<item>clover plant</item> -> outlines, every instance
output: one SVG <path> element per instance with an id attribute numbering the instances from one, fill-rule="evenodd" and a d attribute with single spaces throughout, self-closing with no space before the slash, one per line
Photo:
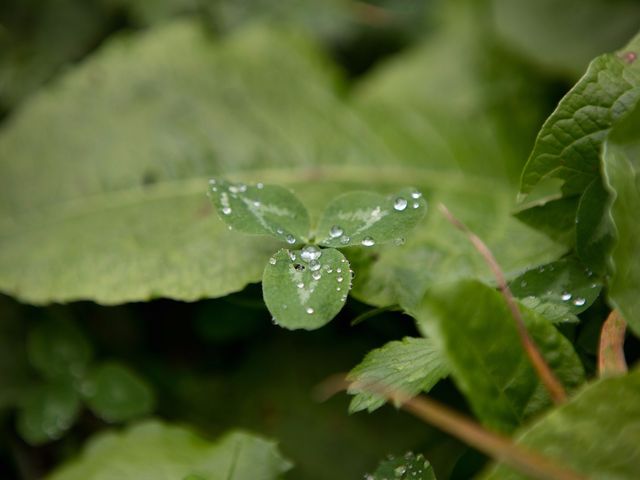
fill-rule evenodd
<path id="1" fill-rule="evenodd" d="M 287 189 L 274 185 L 234 183 L 221 179 L 210 179 L 209 194 L 222 220 L 232 229 L 251 234 L 271 235 L 288 245 L 271 256 L 264 270 L 262 282 L 264 300 L 276 323 L 288 329 L 315 329 L 324 325 L 335 317 L 344 305 L 352 285 L 353 275 L 349 262 L 338 249 L 353 246 L 371 247 L 388 242 L 404 243 L 403 236 L 426 215 L 427 204 L 421 193 L 413 188 L 405 188 L 392 195 L 386 196 L 371 192 L 350 192 L 338 196 L 327 205 L 316 226 L 312 230 L 309 214 L 299 199 Z"/>

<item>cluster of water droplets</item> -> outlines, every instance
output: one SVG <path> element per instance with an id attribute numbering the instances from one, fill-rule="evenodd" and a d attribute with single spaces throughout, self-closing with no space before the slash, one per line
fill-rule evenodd
<path id="1" fill-rule="evenodd" d="M 391 464 L 397 463 L 397 466 L 393 466 L 393 470 L 390 476 L 377 477 L 381 480 L 419 480 L 423 478 L 426 470 L 431 467 L 429 463 L 422 454 L 415 455 L 413 452 L 408 452 L 401 458 L 397 458 L 392 455 L 387 456 L 386 462 L 393 463 Z M 364 480 L 376 480 L 376 476 L 369 474 L 364 474 Z"/>

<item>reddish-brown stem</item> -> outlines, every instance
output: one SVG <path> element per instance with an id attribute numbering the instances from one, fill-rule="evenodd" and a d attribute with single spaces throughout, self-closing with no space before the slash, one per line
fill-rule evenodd
<path id="1" fill-rule="evenodd" d="M 626 329 L 626 323 L 624 319 L 617 310 L 613 310 L 609 315 L 602 327 L 600 339 L 598 361 L 598 370 L 599 376 L 617 375 L 627 373 L 627 366 L 624 354 L 624 344 Z"/>
<path id="2" fill-rule="evenodd" d="M 543 480 L 584 480 L 585 478 L 577 473 L 558 464 L 550 458 L 517 445 L 509 438 L 488 430 L 484 428 L 476 422 L 438 402 L 423 396 L 413 398 L 401 392 L 389 389 L 383 385 L 371 383 L 364 385 L 359 381 L 358 388 L 365 389 L 383 396 L 400 404 L 402 408 L 424 421 L 461 440 L 476 449 L 511 467 L 528 476 Z M 338 392 L 347 389 L 350 385 L 343 375 L 334 375 L 317 388 L 319 398 L 324 400 Z"/>
<path id="3" fill-rule="evenodd" d="M 483 241 L 449 211 L 444 205 L 440 204 L 439 208 L 447 220 L 464 233 L 476 249 L 480 253 L 491 270 L 497 282 L 498 286 L 515 321 L 520 339 L 524 349 L 541 381 L 556 404 L 566 401 L 567 396 L 563 386 L 558 380 L 544 359 L 527 330 L 520 311 L 506 281 L 503 273 L 493 254 Z"/>

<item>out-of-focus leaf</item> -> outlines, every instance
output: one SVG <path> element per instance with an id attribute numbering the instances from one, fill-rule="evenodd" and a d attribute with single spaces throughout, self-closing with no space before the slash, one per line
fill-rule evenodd
<path id="1" fill-rule="evenodd" d="M 516 434 L 517 444 L 555 459 L 559 464 L 568 466 L 589 478 L 620 480 L 636 479 L 640 473 L 640 444 L 638 440 L 640 429 L 640 404 L 637 400 L 640 393 L 640 371 L 636 370 L 625 376 L 599 380 L 588 385 L 567 403 L 551 410 L 539 419 Z M 530 478 L 512 470 L 505 466 L 499 466 L 481 477 L 486 480 L 516 480 Z"/>
<path id="2" fill-rule="evenodd" d="M 282 187 L 259 184 L 255 185 L 233 184 L 221 179 L 212 179 L 209 183 L 209 193 L 221 219 L 232 228 L 244 233 L 255 234 L 266 234 L 271 235 L 289 244 L 302 243 L 308 240 L 310 226 L 308 213 L 306 209 L 294 194 Z"/>
<path id="3" fill-rule="evenodd" d="M 591 59 L 600 54 L 617 48 L 636 32 L 640 21 L 640 5 L 632 0 L 625 0 L 613 2 L 604 0 L 493 0 L 492 7 L 497 32 L 509 46 L 531 59 L 544 68 L 572 77 L 577 77 L 583 72 Z"/>
<path id="4" fill-rule="evenodd" d="M 120 433 L 101 433 L 91 440 L 80 457 L 55 471 L 47 480 L 95 480 L 102 479 L 135 480 L 148 479 L 165 480 L 182 479 L 190 475 L 207 480 L 274 480 L 291 468 L 291 464 L 280 455 L 274 442 L 252 434 L 241 432 L 228 433 L 215 443 L 208 442 L 188 429 L 150 421 L 132 427 Z"/>
<path id="5" fill-rule="evenodd" d="M 495 290 L 476 281 L 462 281 L 451 285 L 435 287 L 425 297 L 417 317 L 422 329 L 434 338 L 448 360 L 453 378 L 470 403 L 476 415 L 486 424 L 498 430 L 508 432 L 512 431 L 528 416 L 539 411 L 550 403 L 550 399 L 542 387 L 520 342 L 515 322 L 501 294 Z M 584 369 L 570 342 L 547 320 L 523 306 L 521 310 L 527 329 L 543 355 L 562 383 L 570 390 L 581 384 L 584 379 Z"/>
<path id="6" fill-rule="evenodd" d="M 398 391 L 406 395 L 415 395 L 421 392 L 427 392 L 440 380 L 449 374 L 449 368 L 441 351 L 436 347 L 431 339 L 406 337 L 401 341 L 392 341 L 383 346 L 368 353 L 360 364 L 355 367 L 349 374 L 348 378 L 352 383 L 347 391 L 355 396 L 351 401 L 349 409 L 351 413 L 363 410 L 373 411 L 386 403 L 384 398 L 371 392 L 372 389 L 389 388 L 391 392 Z"/>
<path id="7" fill-rule="evenodd" d="M 32 388 L 25 396 L 19 409 L 17 419 L 17 429 L 23 439 L 33 445 L 39 445 L 60 438 L 74 423 L 80 411 L 81 403 L 79 395 L 68 381 L 48 384 L 42 384 Z"/>
<path id="8" fill-rule="evenodd" d="M 351 285 L 351 272 L 349 263 L 338 250 L 331 248 L 322 249 L 312 246 L 307 246 L 300 250 L 281 250 L 271 257 L 265 269 L 262 283 L 264 300 L 276 323 L 281 326 L 290 329 L 304 329 L 311 330 L 319 328 L 334 318 L 344 305 Z"/>
<path id="9" fill-rule="evenodd" d="M 437 480 L 432 467 L 422 454 L 416 455 L 409 451 L 408 453 L 400 457 L 389 456 L 387 459 L 382 461 L 376 470 L 372 475 L 365 475 L 365 480 Z"/>
<path id="10" fill-rule="evenodd" d="M 360 245 L 368 247 L 400 239 L 404 243 L 404 236 L 408 234 L 426 214 L 427 205 L 423 198 L 421 193 L 414 189 L 408 188 L 387 197 L 369 192 L 350 192 L 339 196 L 328 204 L 319 222 L 316 233 L 317 242 L 326 246 L 337 247 L 355 245 Z"/>
<path id="11" fill-rule="evenodd" d="M 541 200 L 537 200 L 538 208 L 545 210 L 560 198 L 582 195 L 589 185 L 598 180 L 600 173 L 600 151 L 603 142 L 614 123 L 633 107 L 640 97 L 640 62 L 634 61 L 640 49 L 640 34 L 616 54 L 605 54 L 592 61 L 586 73 L 561 101 L 556 109 L 547 120 L 539 133 L 533 150 L 523 172 L 520 189 L 523 195 L 531 194 L 536 188 L 558 181 L 560 190 L 547 195 L 548 205 L 540 206 Z"/>
<path id="12" fill-rule="evenodd" d="M 521 298 L 534 297 L 545 303 L 553 303 L 567 306 L 570 313 L 577 314 L 581 313 L 591 306 L 598 296 L 602 288 L 602 281 L 591 271 L 574 258 L 567 257 L 557 261 L 531 269 L 511 281 L 509 285 L 514 296 Z"/>
<path id="13" fill-rule="evenodd" d="M 636 335 L 640 335 L 640 299 L 638 295 L 638 289 L 640 285 L 640 116 L 640 107 L 636 106 L 629 116 L 615 126 L 606 142 L 603 154 L 604 172 L 606 185 L 613 198 L 612 203 L 607 207 L 615 229 L 615 242 L 610 254 L 611 270 L 608 292 L 609 300 L 620 312 Z"/>
<path id="14" fill-rule="evenodd" d="M 152 391 L 145 381 L 129 369 L 117 363 L 105 363 L 93 369 L 83 382 L 81 391 L 88 405 L 96 415 L 109 422 L 123 422 L 150 413 L 154 407 L 155 399 Z"/>
<path id="15" fill-rule="evenodd" d="M 61 320 L 46 320 L 37 324 L 30 330 L 27 345 L 27 350 L 30 363 L 45 377 L 51 380 L 62 379 L 78 379 L 84 374 L 92 356 L 91 345 L 77 327 L 69 321 Z"/>

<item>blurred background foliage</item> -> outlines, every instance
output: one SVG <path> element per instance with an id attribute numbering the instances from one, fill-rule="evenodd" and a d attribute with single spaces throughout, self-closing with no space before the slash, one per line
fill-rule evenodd
<path id="1" fill-rule="evenodd" d="M 334 192 L 371 184 L 384 191 L 392 186 L 369 172 L 379 168 L 397 184 L 419 184 L 430 201 L 444 200 L 491 243 L 508 273 L 555 258 L 563 248 L 509 219 L 516 185 L 539 125 L 595 55 L 621 47 L 640 25 L 640 4 L 632 0 L 456 0 L 305 1 L 297 0 L 4 0 L 0 8 L 0 288 L 11 296 L 0 297 L 0 477 L 36 479 L 76 455 L 87 438 L 108 426 L 151 415 L 191 427 L 210 439 L 239 426 L 278 440 L 281 452 L 296 464 L 286 479 L 356 479 L 386 455 L 412 450 L 426 455 L 439 478 L 469 478 L 485 459 L 454 440 L 387 406 L 372 415 L 346 415 L 349 400 L 341 396 L 319 405 L 310 397 L 313 386 L 332 373 L 349 370 L 372 348 L 417 332 L 409 317 L 388 311 L 353 328 L 348 323 L 370 307 L 400 303 L 408 310 L 431 283 L 443 279 L 487 274 L 468 258 L 465 241 L 448 236 L 444 222 L 434 218 L 402 249 L 379 250 L 373 258 L 352 251 L 357 276 L 353 297 L 335 322 L 317 332 L 289 332 L 272 326 L 255 284 L 271 245 L 238 238 L 213 224 L 200 181 L 186 184 L 193 199 L 168 190 L 145 191 L 168 180 L 188 181 L 234 171 L 251 180 L 264 179 L 298 188 L 313 212 Z M 42 221 L 49 205 L 61 199 L 108 212 L 63 227 Z M 113 199 L 103 205 L 98 195 L 137 185 L 140 200 L 158 192 L 159 204 L 140 211 L 115 210 Z M 598 319 L 566 328 L 587 365 L 592 364 Z M 461 410 L 469 409 L 448 380 L 433 390 L 434 396 Z"/>

